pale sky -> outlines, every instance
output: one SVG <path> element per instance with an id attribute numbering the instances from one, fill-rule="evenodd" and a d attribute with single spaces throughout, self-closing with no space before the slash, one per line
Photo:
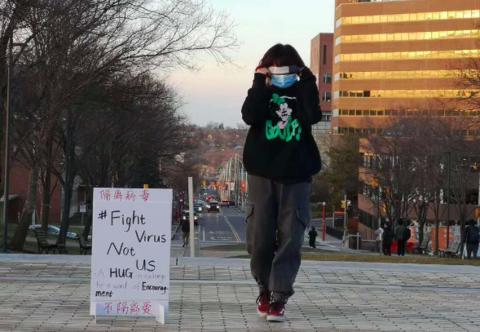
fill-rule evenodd
<path id="1" fill-rule="evenodd" d="M 197 71 L 179 70 L 171 73 L 167 80 L 182 98 L 184 105 L 181 110 L 193 124 L 204 125 L 210 122 L 221 122 L 228 126 L 234 127 L 242 121 L 240 112 L 243 101 L 252 82 L 254 70 L 266 50 L 277 43 L 289 43 L 297 49 L 306 64 L 310 64 L 310 42 L 319 32 L 332 32 L 334 25 L 334 0 L 205 0 L 214 9 L 226 12 L 234 23 L 239 46 L 235 51 L 229 53 L 235 65 L 228 64 L 222 65 L 217 64 L 214 59 L 203 57 L 194 62 L 201 68 Z"/>

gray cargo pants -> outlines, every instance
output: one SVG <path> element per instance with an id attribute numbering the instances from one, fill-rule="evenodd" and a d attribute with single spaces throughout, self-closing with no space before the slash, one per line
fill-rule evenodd
<path id="1" fill-rule="evenodd" d="M 300 266 L 301 258 L 301 249 L 304 238 L 304 232 L 310 222 L 310 206 L 309 201 L 311 190 L 311 183 L 284 184 L 262 177 L 249 175 L 248 179 L 249 201 L 247 212 L 247 250 L 251 257 L 251 271 L 261 291 L 267 291 L 272 292 L 272 300 L 285 302 L 294 293 L 293 285 Z"/>

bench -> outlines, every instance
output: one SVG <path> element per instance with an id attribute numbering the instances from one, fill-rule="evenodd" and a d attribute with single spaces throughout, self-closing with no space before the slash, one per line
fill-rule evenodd
<path id="1" fill-rule="evenodd" d="M 48 240 L 48 236 L 46 232 L 44 230 L 40 229 L 35 229 L 34 232 L 37 241 L 38 249 L 39 253 L 45 253 L 47 254 L 51 252 L 54 253 L 58 250 L 58 246 L 55 244 L 51 244 Z"/>
<path id="2" fill-rule="evenodd" d="M 420 254 L 426 254 L 428 251 L 430 242 L 430 238 L 428 236 L 424 236 L 423 240 L 417 248 L 417 252 Z"/>
<path id="3" fill-rule="evenodd" d="M 80 254 L 86 255 L 91 254 L 92 244 L 89 242 L 85 241 L 83 237 L 81 236 L 80 235 L 78 239 L 80 250 Z"/>
<path id="4" fill-rule="evenodd" d="M 460 248 L 462 245 L 461 241 L 457 240 L 456 240 L 452 242 L 449 247 L 444 250 L 439 250 L 440 254 L 440 256 L 445 257 L 453 257 L 461 255 Z"/>

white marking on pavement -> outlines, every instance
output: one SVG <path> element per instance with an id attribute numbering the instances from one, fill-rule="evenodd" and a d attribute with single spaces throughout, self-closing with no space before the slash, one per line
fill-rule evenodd
<path id="1" fill-rule="evenodd" d="M 229 220 L 227 216 L 222 213 L 223 216 L 225 221 L 230 228 L 237 242 L 241 242 L 241 239 L 239 235 Z"/>

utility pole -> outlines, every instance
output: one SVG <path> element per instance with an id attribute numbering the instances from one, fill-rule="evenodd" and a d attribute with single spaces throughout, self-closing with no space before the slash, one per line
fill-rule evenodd
<path id="1" fill-rule="evenodd" d="M 348 223 L 347 210 L 347 196 L 345 193 L 344 198 L 343 204 L 344 210 L 344 222 L 343 229 L 344 227 L 343 237 L 344 247 L 348 247 L 348 231 L 347 227 Z"/>
<path id="2" fill-rule="evenodd" d="M 381 226 L 381 223 L 382 217 L 380 209 L 381 193 L 381 189 L 379 185 L 378 184 L 377 199 L 377 210 L 378 228 L 382 227 Z"/>
<path id="3" fill-rule="evenodd" d="M 447 195 L 446 199 L 447 205 L 447 225 L 446 244 L 446 248 L 449 248 L 450 232 L 450 205 L 451 185 L 451 154 L 449 150 L 447 153 L 447 168 L 448 166 L 447 175 L 448 179 L 446 180 L 448 181 L 447 188 Z"/>
<path id="4" fill-rule="evenodd" d="M 188 177 L 188 188 L 189 210 L 189 223 L 190 233 L 189 231 L 190 255 L 191 257 L 195 257 L 195 232 L 194 217 L 194 213 L 193 208 L 194 210 L 193 201 L 193 179 L 192 177 Z"/>

